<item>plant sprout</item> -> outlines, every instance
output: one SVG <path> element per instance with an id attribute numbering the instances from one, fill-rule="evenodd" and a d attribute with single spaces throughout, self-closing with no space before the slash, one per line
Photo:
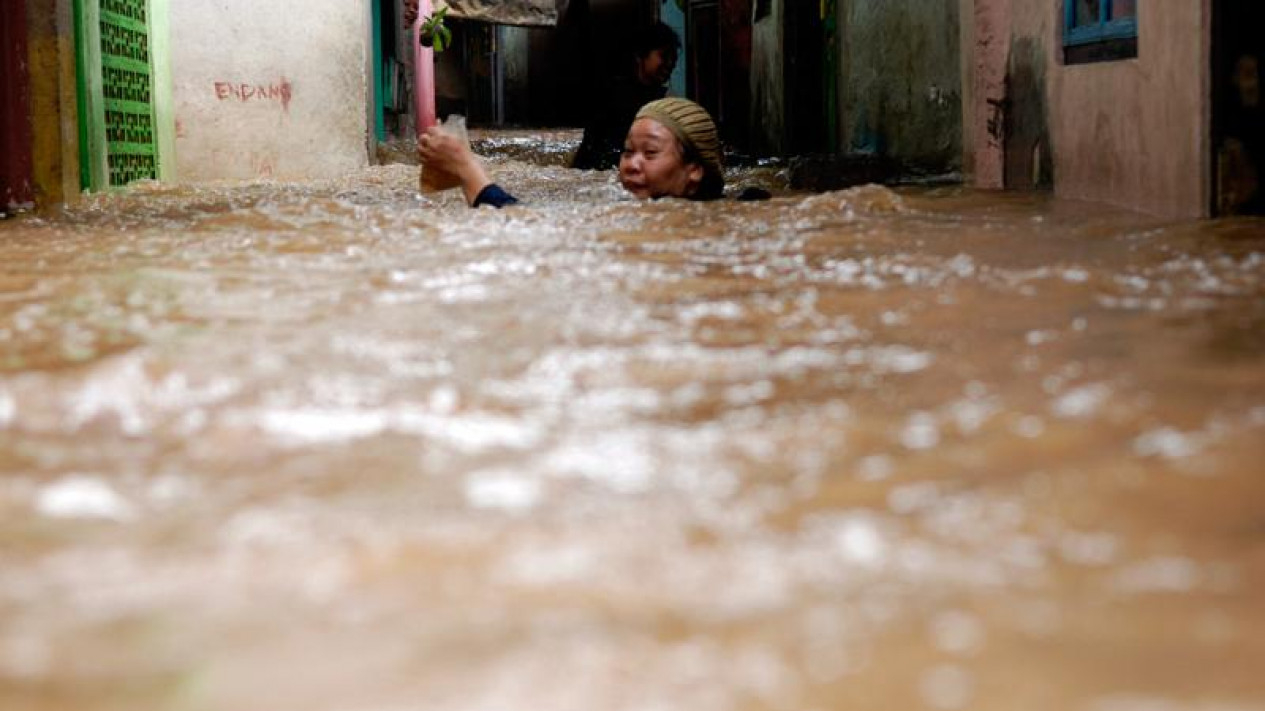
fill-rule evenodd
<path id="1" fill-rule="evenodd" d="M 448 6 L 444 6 L 424 20 L 420 29 L 420 40 L 423 47 L 432 47 L 436 53 L 441 52 L 451 45 L 452 39 L 451 30 L 443 23 L 448 10 Z"/>

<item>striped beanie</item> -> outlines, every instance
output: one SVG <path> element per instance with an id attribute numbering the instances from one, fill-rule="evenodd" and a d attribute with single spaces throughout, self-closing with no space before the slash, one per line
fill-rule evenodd
<path id="1" fill-rule="evenodd" d="M 712 174 L 715 179 L 723 179 L 721 146 L 716 125 L 706 109 L 694 102 L 684 98 L 671 97 L 649 102 L 638 111 L 636 118 L 650 118 L 662 124 L 671 131 L 687 150 L 691 149 L 699 155 L 705 171 Z"/>

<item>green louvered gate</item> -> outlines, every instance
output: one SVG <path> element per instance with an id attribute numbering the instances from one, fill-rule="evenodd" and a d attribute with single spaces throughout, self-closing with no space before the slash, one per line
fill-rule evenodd
<path id="1" fill-rule="evenodd" d="M 81 187 L 93 190 L 123 186 L 137 180 L 161 178 L 159 105 L 154 57 L 154 20 L 152 8 L 164 0 L 75 0 L 79 79 Z"/>

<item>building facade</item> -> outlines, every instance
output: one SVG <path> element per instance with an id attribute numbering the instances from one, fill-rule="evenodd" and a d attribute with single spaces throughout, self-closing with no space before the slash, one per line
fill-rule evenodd
<path id="1" fill-rule="evenodd" d="M 919 174 L 954 176 L 983 189 L 1046 189 L 1061 197 L 1105 202 L 1166 217 L 1185 218 L 1261 210 L 1265 166 L 1260 78 L 1265 49 L 1265 4 L 1235 0 L 553 0 L 555 26 L 509 28 L 467 21 L 459 49 L 440 57 L 437 73 L 441 102 L 490 124 L 579 125 L 591 88 L 626 58 L 620 34 L 657 17 L 673 21 L 685 44 L 676 86 L 713 111 L 731 148 L 759 156 L 821 155 L 844 167 L 851 161 L 874 158 Z M 409 36 L 397 23 L 404 0 L 170 3 L 166 0 L 15 0 L 0 13 L 0 60 L 5 102 L 0 114 L 0 209 L 59 202 L 83 189 L 100 189 L 142 178 L 190 180 L 333 177 L 367 164 L 375 138 L 408 134 Z"/>
<path id="2" fill-rule="evenodd" d="M 1175 219 L 1208 215 L 1212 204 L 1211 48 L 1211 1 L 1167 2 L 1127 0 L 963 0 L 968 57 L 964 117 L 965 163 L 975 185 L 986 188 L 1050 188 L 1060 197 L 1106 202 Z"/>

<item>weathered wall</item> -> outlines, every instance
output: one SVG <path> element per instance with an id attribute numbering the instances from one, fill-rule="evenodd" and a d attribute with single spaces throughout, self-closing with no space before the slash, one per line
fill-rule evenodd
<path id="1" fill-rule="evenodd" d="M 970 112 L 976 183 L 987 188 L 1002 184 L 1019 188 L 1049 180 L 1060 197 L 1104 201 L 1172 218 L 1198 217 L 1207 213 L 1210 185 L 1209 53 L 1210 1 L 1147 3 L 1140 9 L 1137 59 L 1067 66 L 1062 63 L 1061 4 L 1040 0 L 973 0 L 975 77 Z M 1004 156 L 997 156 L 998 116 L 997 101 L 1005 101 Z"/>
<path id="2" fill-rule="evenodd" d="M 1009 51 L 1012 32 L 1011 0 L 964 0 L 963 16 L 967 14 L 966 6 L 970 5 L 972 24 L 972 43 L 963 54 L 969 56 L 969 79 L 963 86 L 969 88 L 969 98 L 963 101 L 966 142 L 973 151 L 972 159 L 963 162 L 971 165 L 975 183 L 979 187 L 989 189 L 1005 188 L 1005 108 L 1009 100 L 1007 96 L 1007 78 Z"/>
<path id="3" fill-rule="evenodd" d="M 41 208 L 60 203 L 78 193 L 78 142 L 73 31 L 70 0 L 22 0 L 6 4 L 2 41 L 7 63 L 0 81 L 5 99 L 0 116 L 0 138 L 6 146 L 0 155 L 6 174 L 2 181 L 7 188 L 0 197 L 0 204 L 33 202 Z"/>
<path id="4" fill-rule="evenodd" d="M 0 212 L 26 206 L 34 200 L 32 172 L 30 97 L 30 75 L 27 70 L 28 56 L 28 21 L 25 3 L 7 3 L 0 7 L 0 97 L 4 98 L 0 106 Z"/>
<path id="5" fill-rule="evenodd" d="M 935 169 L 955 168 L 961 163 L 962 131 L 959 0 L 842 0 L 838 5 L 841 54 L 839 84 L 840 142 L 846 152 L 883 154 L 909 164 Z"/>
<path id="6" fill-rule="evenodd" d="M 284 0 L 262 3 L 251 0 L 217 0 L 213 2 L 172 2 L 170 14 L 173 86 L 176 121 L 177 170 L 180 181 L 267 177 L 290 178 L 334 177 L 367 164 L 368 119 L 365 106 L 372 101 L 366 67 L 369 15 L 367 3 L 338 0 Z"/>
<path id="7" fill-rule="evenodd" d="M 965 175 L 976 175 L 976 165 L 975 104 L 971 99 L 976 93 L 976 83 L 978 79 L 975 68 L 975 23 L 975 0 L 962 0 L 959 8 L 960 50 L 959 64 L 961 75 L 962 99 L 960 103 L 962 110 L 962 145 L 963 151 L 962 170 Z"/>
<path id="8" fill-rule="evenodd" d="M 783 47 L 783 36 L 782 31 L 785 0 L 771 0 L 769 14 L 757 20 L 752 28 L 751 74 L 751 120 L 750 131 L 753 151 L 759 154 L 777 155 L 784 152 L 786 143 L 784 126 L 785 114 Z"/>
<path id="9" fill-rule="evenodd" d="M 502 93 L 504 104 L 501 119 L 502 123 L 522 125 L 528 123 L 531 114 L 530 73 L 530 29 L 522 27 L 504 26 L 499 29 L 498 50 L 502 57 L 503 85 Z"/>

